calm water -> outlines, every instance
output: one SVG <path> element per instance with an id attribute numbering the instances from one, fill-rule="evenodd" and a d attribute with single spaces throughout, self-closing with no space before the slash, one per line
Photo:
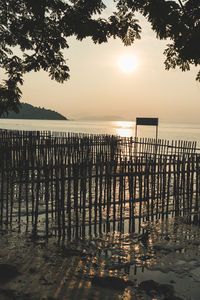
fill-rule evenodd
<path id="1" fill-rule="evenodd" d="M 129 137 L 131 136 L 135 137 L 135 122 L 131 121 L 77 121 L 69 120 L 71 121 L 41 120 L 23 120 L 19 119 L 15 120 L 9 119 L 0 119 L 0 128 L 6 129 L 29 130 L 39 130 L 56 131 L 69 132 L 80 133 L 103 134 L 110 134 Z M 198 148 L 200 145 L 200 123 L 160 123 L 158 131 L 158 137 L 162 139 L 173 140 L 179 140 L 198 141 Z M 138 126 L 138 137 L 155 137 L 156 130 L 155 127 L 143 126 Z"/>

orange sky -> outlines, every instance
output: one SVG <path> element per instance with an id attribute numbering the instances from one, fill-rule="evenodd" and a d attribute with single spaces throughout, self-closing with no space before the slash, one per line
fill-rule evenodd
<path id="1" fill-rule="evenodd" d="M 71 119 L 80 119 L 90 117 L 100 117 L 113 116 L 126 120 L 135 120 L 135 116 L 154 117 L 159 117 L 161 121 L 185 121 L 198 122 L 200 119 L 199 115 L 200 107 L 200 84 L 194 80 L 198 69 L 193 69 L 189 72 L 184 73 L 178 70 L 165 71 L 163 51 L 167 42 L 157 40 L 149 25 L 142 19 L 143 28 L 142 39 L 135 42 L 131 47 L 124 47 L 121 41 L 111 39 L 108 43 L 100 45 L 95 45 L 90 39 L 86 39 L 82 42 L 76 41 L 74 37 L 69 39 L 70 48 L 65 51 L 65 56 L 68 60 L 68 64 L 70 68 L 71 79 L 63 84 L 56 83 L 49 78 L 47 73 L 41 72 L 27 74 L 24 79 L 23 94 L 22 101 L 27 102 L 33 105 L 44 107 L 56 110 Z M 119 68 L 118 63 L 119 57 L 126 54 L 133 55 L 137 60 L 137 67 L 132 73 L 125 73 Z"/>

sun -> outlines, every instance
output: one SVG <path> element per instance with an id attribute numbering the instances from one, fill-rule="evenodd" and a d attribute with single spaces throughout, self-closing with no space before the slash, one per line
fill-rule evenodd
<path id="1" fill-rule="evenodd" d="M 136 68 L 138 63 L 136 57 L 131 55 L 124 55 L 120 57 L 118 61 L 118 65 L 121 70 L 126 73 L 130 73 L 134 71 Z"/>

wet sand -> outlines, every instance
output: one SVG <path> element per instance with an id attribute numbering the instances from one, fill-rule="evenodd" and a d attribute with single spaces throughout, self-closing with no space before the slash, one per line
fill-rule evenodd
<path id="1" fill-rule="evenodd" d="M 143 233 L 137 234 L 106 233 L 101 235 L 70 241 L 58 241 L 54 236 L 48 240 L 42 237 L 35 238 L 29 233 L 19 233 L 15 230 L 3 228 L 0 232 L 0 300 L 7 300 L 15 299 L 22 300 L 85 299 L 89 300 L 98 299 L 130 299 L 147 300 L 151 299 L 166 300 L 199 300 L 200 290 L 200 227 L 192 224 L 187 224 L 183 218 L 144 224 Z"/>

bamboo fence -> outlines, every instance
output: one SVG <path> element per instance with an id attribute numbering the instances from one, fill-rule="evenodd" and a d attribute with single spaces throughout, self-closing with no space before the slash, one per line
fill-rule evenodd
<path id="1" fill-rule="evenodd" d="M 200 156 L 196 150 L 196 142 L 156 140 L 152 139 L 123 138 L 115 136 L 44 132 L 12 131 L 0 130 L 0 226 L 6 226 L 16 224 L 21 227 L 31 228 L 34 234 L 44 233 L 47 237 L 54 234 L 60 237 L 84 236 L 98 233 L 118 230 L 132 232 L 139 230 L 143 221 L 167 217 L 171 215 L 179 216 L 186 215 L 193 215 L 198 219 L 200 200 Z"/>

